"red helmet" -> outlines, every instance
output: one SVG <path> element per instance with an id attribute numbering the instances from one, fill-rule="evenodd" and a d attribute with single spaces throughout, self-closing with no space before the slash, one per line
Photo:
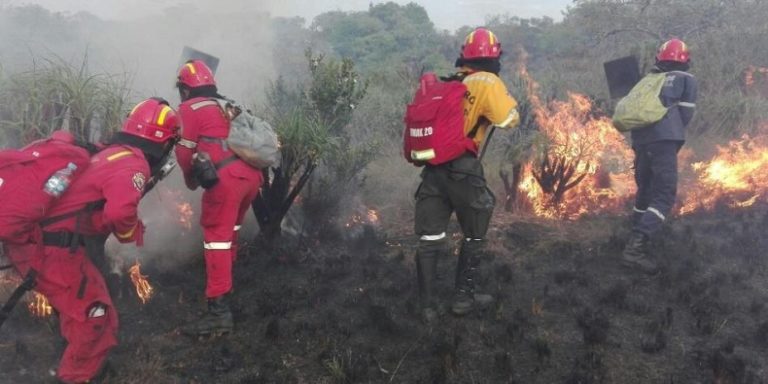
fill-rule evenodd
<path id="1" fill-rule="evenodd" d="M 675 38 L 667 41 L 660 46 L 656 56 L 657 61 L 670 61 L 682 63 L 688 63 L 690 59 L 689 51 L 687 45 L 681 40 Z"/>
<path id="2" fill-rule="evenodd" d="M 170 107 L 168 102 L 161 98 L 151 98 L 143 101 L 134 107 L 127 117 L 122 128 L 122 132 L 128 134 L 142 138 L 155 143 L 164 143 L 177 137 L 179 129 L 179 120 L 174 110 Z"/>
<path id="3" fill-rule="evenodd" d="M 188 60 L 180 69 L 178 75 L 178 83 L 186 86 L 192 88 L 203 86 L 216 85 L 213 73 L 209 67 L 201 60 Z"/>
<path id="4" fill-rule="evenodd" d="M 501 54 L 501 45 L 499 40 L 494 33 L 487 29 L 481 27 L 476 29 L 466 36 L 461 55 L 465 59 L 490 58 L 499 58 Z"/>

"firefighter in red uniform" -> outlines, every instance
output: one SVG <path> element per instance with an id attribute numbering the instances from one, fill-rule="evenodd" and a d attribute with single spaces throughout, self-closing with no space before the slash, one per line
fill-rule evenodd
<path id="1" fill-rule="evenodd" d="M 179 69 L 177 85 L 182 102 L 178 109 L 183 128 L 180 140 L 176 148 L 176 155 L 188 188 L 195 190 L 199 185 L 203 187 L 201 224 L 204 237 L 204 254 L 206 269 L 206 284 L 205 293 L 209 308 L 202 318 L 181 329 L 183 333 L 190 335 L 207 335 L 230 332 L 233 326 L 232 316 L 226 297 L 232 289 L 232 266 L 236 256 L 237 234 L 244 216 L 259 191 L 262 181 L 262 173 L 236 157 L 227 147 L 225 141 L 229 133 L 230 123 L 216 99 L 224 99 L 218 92 L 213 74 L 209 67 L 200 60 L 190 60 Z"/>
<path id="2" fill-rule="evenodd" d="M 68 341 L 56 373 L 58 380 L 64 383 L 94 383 L 106 372 L 105 363 L 108 353 L 117 343 L 118 317 L 103 277 L 86 253 L 84 245 L 91 239 L 103 239 L 112 232 L 120 242 L 136 242 L 140 246 L 144 228 L 137 214 L 138 205 L 152 172 L 161 168 L 176 141 L 178 128 L 176 114 L 166 101 L 159 99 L 148 99 L 136 106 L 127 117 L 122 129 L 105 148 L 91 158 L 91 164 L 51 208 L 49 214 L 40 222 L 42 233 L 40 244 L 9 248 L 11 259 L 22 276 L 26 276 L 31 268 L 37 271 L 35 290 L 46 296 L 59 315 L 61 334 Z"/>

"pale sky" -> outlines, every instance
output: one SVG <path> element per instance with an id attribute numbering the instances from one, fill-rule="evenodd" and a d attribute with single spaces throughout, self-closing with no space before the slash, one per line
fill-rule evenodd
<path id="1" fill-rule="evenodd" d="M 464 25 L 474 26 L 483 24 L 486 15 L 508 14 L 512 16 L 529 17 L 549 16 L 559 21 L 561 13 L 573 0 L 446 0 L 413 0 L 426 9 L 431 19 L 438 28 L 453 30 Z M 234 0 L 46 0 L 0 0 L 0 5 L 38 4 L 53 11 L 75 12 L 87 11 L 105 19 L 118 19 L 131 18 L 143 15 L 160 13 L 166 8 L 183 4 L 191 4 L 200 9 L 214 7 L 221 8 L 236 4 Z M 248 6 L 251 10 L 262 10 L 277 16 L 300 16 L 309 21 L 320 13 L 333 10 L 351 11 L 367 9 L 370 3 L 379 3 L 383 1 L 361 0 L 251 0 Z M 397 0 L 401 5 L 412 1 Z M 243 1 L 237 0 L 238 6 L 242 7 Z"/>

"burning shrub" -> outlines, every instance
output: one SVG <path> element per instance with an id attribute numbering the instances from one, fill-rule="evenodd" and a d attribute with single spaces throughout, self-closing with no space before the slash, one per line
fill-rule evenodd
<path id="1" fill-rule="evenodd" d="M 284 80 L 279 80 L 273 84 L 268 96 L 269 103 L 266 107 L 266 117 L 275 127 L 281 139 L 282 165 L 274 170 L 274 178 L 266 178 L 261 194 L 254 203 L 254 209 L 264 238 L 270 241 L 279 236 L 282 221 L 298 195 L 310 180 L 319 164 L 327 165 L 322 173 L 314 181 L 320 193 L 308 195 L 305 201 L 308 206 L 316 208 L 311 213 L 317 217 L 329 217 L 328 212 L 337 209 L 338 205 L 359 182 L 359 174 L 373 157 L 374 152 L 372 144 L 358 144 L 352 141 L 348 126 L 357 103 L 365 96 L 367 84 L 361 82 L 352 62 L 348 59 L 339 60 L 327 59 L 322 55 L 315 55 L 308 49 L 306 56 L 309 63 L 311 78 L 308 84 L 302 84 L 291 90 Z"/>
<path id="2" fill-rule="evenodd" d="M 133 266 L 129 268 L 129 274 L 131 281 L 134 285 L 137 296 L 143 304 L 147 304 L 146 303 L 154 293 L 154 289 L 151 285 L 147 279 L 148 276 L 142 274 L 140 268 L 141 264 L 137 260 Z"/>
<path id="3" fill-rule="evenodd" d="M 584 95 L 570 93 L 567 101 L 552 101 L 546 106 L 536 97 L 531 98 L 537 123 L 546 139 L 538 147 L 534 163 L 528 165 L 521 188 L 531 202 L 535 213 L 540 216 L 549 217 L 576 218 L 587 213 L 592 214 L 619 209 L 632 192 L 630 167 L 633 156 L 622 135 L 613 128 L 608 118 L 596 115 L 591 101 Z"/>
<path id="4" fill-rule="evenodd" d="M 691 165 L 694 176 L 692 182 L 693 186 L 689 185 L 683 188 L 686 194 L 680 207 L 681 214 L 689 213 L 698 209 L 713 209 L 718 203 L 723 202 L 732 207 L 745 207 L 753 205 L 758 199 L 765 198 L 765 181 L 768 176 L 768 138 L 764 135 L 753 137 L 745 135 L 741 139 L 731 141 L 725 146 L 718 147 L 716 156 L 707 161 L 696 162 Z"/>
<path id="5" fill-rule="evenodd" d="M 502 162 L 512 164 L 512 180 L 509 171 L 503 169 L 499 172 L 507 192 L 505 208 L 510 211 L 516 203 L 520 191 L 535 215 L 545 217 L 574 219 L 588 213 L 593 214 L 620 208 L 632 192 L 631 162 L 633 155 L 623 136 L 614 129 L 609 119 L 601 114 L 588 97 L 581 94 L 569 92 L 567 100 L 553 100 L 545 103 L 540 96 L 540 85 L 531 78 L 522 62 L 510 88 L 519 102 L 518 111 L 521 116 L 520 126 L 508 137 Z M 523 63 L 527 54 L 523 50 L 520 54 Z"/>
<path id="6" fill-rule="evenodd" d="M 499 170 L 499 175 L 502 180 L 506 194 L 504 208 L 508 212 L 513 211 L 518 202 L 518 193 L 523 174 L 523 166 L 531 158 L 531 150 L 541 138 L 538 132 L 538 126 L 533 112 L 531 100 L 529 98 L 533 91 L 534 83 L 527 77 L 519 73 L 511 83 L 510 91 L 518 102 L 517 110 L 520 116 L 520 124 L 511 134 L 502 136 L 504 151 L 502 158 L 502 164 Z M 506 163 L 511 166 L 511 170 L 505 168 Z"/>
<path id="7" fill-rule="evenodd" d="M 376 153 L 375 144 L 363 144 L 357 147 L 343 146 L 333 143 L 322 162 L 324 167 L 318 170 L 314 179 L 310 181 L 307 189 L 306 198 L 303 202 L 302 209 L 307 216 L 313 229 L 329 228 L 327 224 L 335 221 L 346 229 L 360 221 L 354 214 L 349 220 L 346 214 L 355 207 L 351 204 L 354 200 L 364 181 L 361 175 Z"/>
<path id="8" fill-rule="evenodd" d="M 374 158 L 378 149 L 378 143 L 370 137 L 358 137 L 355 133 L 356 127 L 351 125 L 354 111 L 357 105 L 367 94 L 367 82 L 362 84 L 351 60 L 345 59 L 340 62 L 330 61 L 323 63 L 321 56 L 316 58 L 318 64 L 311 66 L 313 79 L 310 95 L 314 108 L 321 112 L 321 119 L 328 124 L 333 139 L 322 159 L 323 168 L 319 170 L 311 181 L 303 208 L 315 228 L 322 228 L 330 222 L 330 218 L 338 218 L 344 202 L 351 200 L 363 183 L 362 172 Z"/>

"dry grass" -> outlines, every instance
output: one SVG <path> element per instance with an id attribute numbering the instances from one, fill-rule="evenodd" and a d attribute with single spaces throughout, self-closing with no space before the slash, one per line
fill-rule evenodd
<path id="1" fill-rule="evenodd" d="M 74 64 L 57 57 L 43 59 L 33 65 L 28 71 L 9 75 L 0 80 L 0 128 L 4 134 L 16 139 L 17 144 L 24 144 L 32 140 L 48 136 L 53 131 L 59 129 L 67 129 L 83 141 L 90 141 L 99 136 L 103 137 L 119 127 L 123 118 L 129 94 L 129 77 L 125 75 L 117 75 L 101 73 L 91 73 L 88 68 L 88 58 L 86 54 L 80 64 Z"/>

